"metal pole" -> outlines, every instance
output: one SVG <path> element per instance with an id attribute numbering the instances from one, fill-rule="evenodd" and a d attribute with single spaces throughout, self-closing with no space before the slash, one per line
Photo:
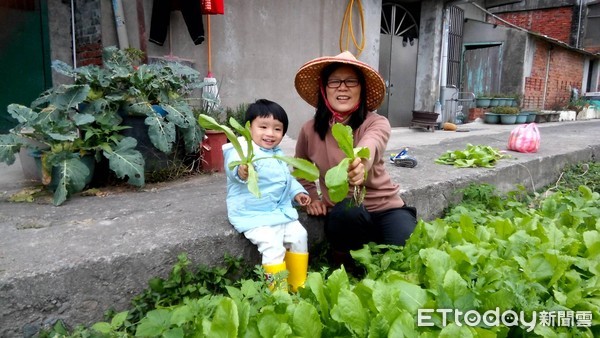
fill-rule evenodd
<path id="1" fill-rule="evenodd" d="M 72 52 L 73 68 L 77 68 L 76 45 L 75 34 L 76 34 L 75 29 L 74 4 L 74 0 L 71 0 L 71 23 L 72 43 Z"/>

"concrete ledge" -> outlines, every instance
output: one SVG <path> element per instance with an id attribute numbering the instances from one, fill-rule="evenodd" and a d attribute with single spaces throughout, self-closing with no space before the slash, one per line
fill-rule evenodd
<path id="1" fill-rule="evenodd" d="M 149 279 L 156 276 L 167 276 L 179 253 L 186 252 L 194 264 L 219 265 L 225 253 L 246 258 L 250 263 L 258 264 L 259 256 L 254 246 L 230 226 L 226 218 L 224 174 L 198 176 L 182 181 L 149 187 L 141 191 L 130 190 L 101 197 L 76 197 L 61 206 L 0 202 L 0 313 L 0 337 L 23 336 L 23 329 L 34 332 L 41 324 L 60 318 L 71 324 L 89 324 L 102 319 L 103 312 L 110 307 L 120 310 L 128 308 L 130 299 L 145 288 Z M 484 182 L 497 186 L 501 192 L 513 190 L 516 184 L 523 184 L 528 190 L 555 183 L 566 164 L 597 160 L 600 154 L 600 120 L 545 124 L 539 127 L 542 133 L 542 146 L 537 154 L 510 153 L 513 158 L 502 160 L 492 169 L 471 168 L 461 169 L 435 164 L 434 160 L 448 150 L 464 149 L 467 143 L 488 145 L 505 150 L 508 139 L 508 129 L 476 136 L 476 128 L 497 128 L 483 125 L 471 127 L 473 133 L 452 133 L 461 137 L 433 143 L 417 142 L 420 137 L 439 137 L 443 131 L 427 133 L 414 130 L 389 144 L 410 146 L 410 153 L 418 159 L 419 165 L 413 169 L 397 167 L 390 164 L 388 168 L 395 181 L 402 185 L 401 194 L 408 204 L 418 207 L 419 218 L 430 220 L 440 216 L 445 208 L 459 199 L 453 192 L 473 182 Z M 302 214 L 301 221 L 308 229 L 311 249 L 324 240 L 322 220 Z M 5 198 L 28 183 L 16 177 L 0 185 Z"/>

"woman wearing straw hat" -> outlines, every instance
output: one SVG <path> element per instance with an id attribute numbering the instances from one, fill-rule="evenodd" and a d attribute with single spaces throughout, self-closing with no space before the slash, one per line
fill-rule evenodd
<path id="1" fill-rule="evenodd" d="M 298 71 L 295 78 L 295 87 L 300 96 L 316 109 L 314 117 L 303 125 L 300 131 L 296 146 L 296 156 L 314 162 L 320 171 L 319 186 L 323 195 L 319 197 L 315 182 L 300 180 L 313 200 L 306 208 L 309 215 L 326 217 L 325 232 L 332 249 L 332 258 L 335 265 L 343 263 L 348 268 L 352 267 L 352 260 L 348 251 L 359 249 L 368 242 L 374 242 L 382 244 L 403 245 L 416 227 L 416 208 L 406 206 L 399 194 L 399 185 L 393 182 L 385 167 L 385 151 L 391 132 L 391 127 L 387 118 L 374 112 L 384 99 L 385 91 L 384 81 L 377 71 L 365 63 L 357 60 L 350 52 L 346 51 L 336 56 L 317 58 L 306 63 Z M 367 187 L 363 204 L 357 207 L 350 205 L 350 199 L 346 199 L 336 204 L 330 200 L 324 178 L 327 171 L 338 164 L 345 156 L 332 135 L 331 128 L 334 123 L 342 123 L 351 127 L 353 131 L 354 147 L 369 147 L 371 157 L 367 160 L 358 158 L 349 166 L 348 179 L 350 185 Z"/>

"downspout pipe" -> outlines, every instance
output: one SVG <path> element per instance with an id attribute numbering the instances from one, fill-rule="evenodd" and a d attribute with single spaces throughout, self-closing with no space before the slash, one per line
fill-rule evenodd
<path id="1" fill-rule="evenodd" d="M 76 45 L 76 41 L 75 20 L 75 13 L 74 6 L 75 8 L 74 0 L 71 0 L 71 30 L 72 36 L 71 40 L 72 44 L 72 56 L 73 68 L 77 68 L 77 64 Z"/>
<path id="2" fill-rule="evenodd" d="M 580 48 L 580 37 L 581 31 L 582 13 L 583 5 L 582 0 L 579 0 L 578 3 L 579 7 L 579 11 L 577 29 L 576 43 L 575 47 L 577 48 Z"/>
<path id="3" fill-rule="evenodd" d="M 124 15 L 123 5 L 122 0 L 112 0 L 112 4 L 114 13 L 116 27 L 118 39 L 119 47 L 121 49 L 129 48 L 129 44 L 125 22 Z"/>

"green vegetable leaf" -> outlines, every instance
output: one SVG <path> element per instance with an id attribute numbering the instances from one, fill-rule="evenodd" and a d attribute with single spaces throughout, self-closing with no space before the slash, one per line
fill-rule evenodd
<path id="1" fill-rule="evenodd" d="M 198 119 L 198 123 L 200 124 L 202 128 L 206 129 L 217 130 L 223 131 L 228 139 L 232 144 L 239 156 L 243 162 L 246 158 L 245 154 L 244 154 L 240 143 L 233 131 L 229 127 L 220 124 L 213 118 L 209 116 L 204 114 L 200 114 Z"/>
<path id="2" fill-rule="evenodd" d="M 327 172 L 325 178 L 326 185 L 328 189 L 329 196 L 332 201 L 337 203 L 343 200 L 347 195 L 349 190 L 348 175 L 348 168 L 352 158 L 344 158 L 339 164 L 334 167 L 330 168 Z"/>
<path id="3" fill-rule="evenodd" d="M 23 144 L 18 137 L 12 134 L 0 134 L 0 162 L 3 162 L 9 165 L 13 164 L 15 162 L 16 158 L 14 154 L 19 151 L 19 150 Z"/>
<path id="4" fill-rule="evenodd" d="M 355 158 L 353 147 L 353 135 L 351 126 L 344 125 L 340 123 L 335 123 L 332 127 L 332 134 L 334 138 L 337 142 L 340 148 L 348 158 Z"/>
<path id="5" fill-rule="evenodd" d="M 317 167 L 312 163 L 304 159 L 297 158 L 285 156 L 273 156 L 276 158 L 294 167 L 292 174 L 294 177 L 301 178 L 305 179 L 312 182 L 318 180 L 319 176 L 319 171 Z"/>
<path id="6" fill-rule="evenodd" d="M 145 317 L 141 320 L 136 330 L 136 336 L 149 337 L 155 337 L 160 335 L 164 332 L 168 330 L 170 326 L 171 312 L 166 309 L 156 309 L 158 310 L 153 310 L 147 313 Z"/>
<path id="7" fill-rule="evenodd" d="M 296 307 L 293 314 L 292 319 L 292 328 L 295 334 L 300 337 L 321 337 L 322 326 L 319 315 L 317 311 L 314 306 L 302 300 Z"/>
<path id="8" fill-rule="evenodd" d="M 90 170 L 76 154 L 77 157 L 66 158 L 62 160 L 57 164 L 55 164 L 52 171 L 54 175 L 58 175 L 58 184 L 54 194 L 53 201 L 54 205 L 60 205 L 72 194 L 80 191 L 84 188 L 86 183 L 85 180 L 90 174 Z"/>
<path id="9" fill-rule="evenodd" d="M 258 175 L 253 165 L 252 164 L 248 164 L 248 188 L 251 193 L 257 197 L 260 198 L 261 196 L 258 185 Z"/>
<path id="10" fill-rule="evenodd" d="M 144 171 L 144 161 L 143 157 L 139 151 L 135 149 L 137 144 L 137 140 L 131 137 L 126 137 L 118 143 L 115 149 L 106 148 L 103 152 L 104 156 L 109 160 L 109 168 L 120 178 L 127 177 L 127 183 L 138 186 L 143 186 L 145 182 Z"/>
<path id="11" fill-rule="evenodd" d="M 331 312 L 332 319 L 344 324 L 351 331 L 358 336 L 365 336 L 368 326 L 368 316 L 358 296 L 348 289 L 342 289 L 339 294 L 337 303 L 333 308 Z"/>
<path id="12" fill-rule="evenodd" d="M 205 332 L 208 337 L 236 337 L 239 322 L 238 317 L 237 308 L 233 300 L 229 298 L 222 298 L 219 302 L 215 310 L 208 332 Z"/>

